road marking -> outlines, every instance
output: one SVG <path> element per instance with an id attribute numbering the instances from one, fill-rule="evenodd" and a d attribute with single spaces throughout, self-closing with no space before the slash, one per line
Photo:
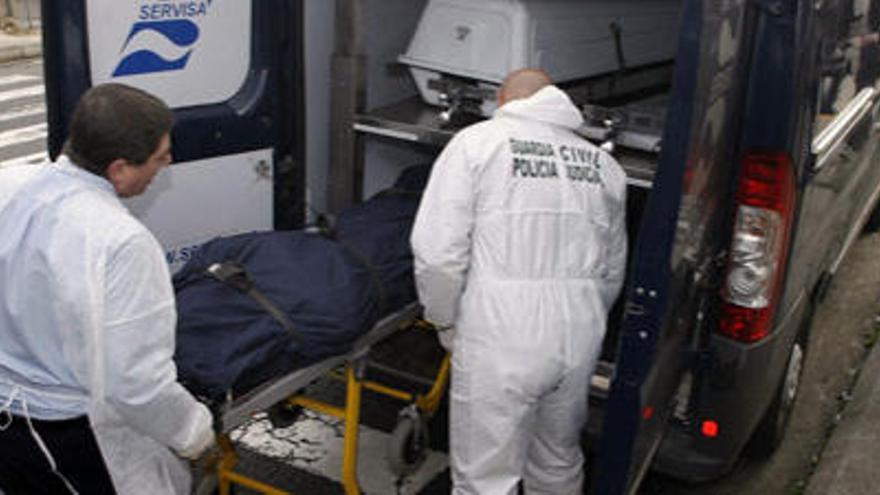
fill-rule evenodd
<path id="1" fill-rule="evenodd" d="M 264 414 L 258 415 L 256 420 L 241 427 L 230 435 L 231 439 L 254 451 L 305 471 L 341 483 L 344 422 L 312 411 L 303 411 L 303 416 L 290 427 L 273 429 Z M 447 468 L 448 458 L 443 452 L 429 451 L 423 465 L 403 482 L 398 492 L 396 476 L 388 469 L 387 454 L 389 434 L 363 425 L 359 426 L 358 477 L 362 492 L 373 494 L 416 494 L 426 486 L 440 473 Z"/>
<path id="2" fill-rule="evenodd" d="M 0 133 L 0 149 L 14 145 L 47 138 L 47 123 L 41 123 L 33 125 L 9 130 Z"/>
<path id="3" fill-rule="evenodd" d="M 43 85 L 38 85 L 34 86 L 29 86 L 12 90 L 0 92 L 0 102 L 10 101 L 17 99 L 37 96 L 41 96 L 44 94 L 45 90 Z"/>
<path id="4" fill-rule="evenodd" d="M 28 155 L 16 157 L 8 160 L 0 161 L 0 169 L 8 167 L 12 167 L 26 165 L 36 165 L 45 162 L 48 158 L 48 154 L 46 151 Z"/>
<path id="5" fill-rule="evenodd" d="M 15 107 L 6 112 L 0 113 L 0 122 L 8 121 L 45 113 L 45 105 L 41 103 L 34 103 L 31 104 Z"/>
<path id="6" fill-rule="evenodd" d="M 39 81 L 39 77 L 31 75 L 17 74 L 12 75 L 0 77 L 0 86 L 10 85 L 24 82 L 28 82 Z"/>

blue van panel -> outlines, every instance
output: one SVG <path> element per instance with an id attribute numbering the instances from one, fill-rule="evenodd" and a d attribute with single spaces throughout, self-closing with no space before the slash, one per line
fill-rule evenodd
<path id="1" fill-rule="evenodd" d="M 681 368 L 684 353 L 654 356 L 659 352 L 657 344 L 664 326 L 672 279 L 671 262 L 685 169 L 691 136 L 692 117 L 700 62 L 700 41 L 702 22 L 702 5 L 698 0 L 686 0 L 683 9 L 679 45 L 676 55 L 672 89 L 663 140 L 663 147 L 652 192 L 646 208 L 635 249 L 627 294 L 616 372 L 608 400 L 598 457 L 594 493 L 623 494 L 630 483 L 638 481 L 631 474 L 651 459 L 647 447 L 662 431 L 665 415 L 662 410 L 655 410 L 649 421 L 642 420 L 643 386 L 650 371 L 656 367 Z M 659 407 L 674 393 L 673 389 L 655 391 L 665 397 L 657 403 Z M 670 362 L 658 362 L 662 357 Z M 653 433 L 647 433 L 644 428 L 650 428 Z"/>
<path id="2" fill-rule="evenodd" d="M 280 228 L 300 227 L 304 214 L 304 130 L 302 72 L 302 6 L 300 2 L 279 0 L 275 1 L 253 1 L 250 55 L 250 65 L 245 81 L 235 95 L 222 103 L 179 108 L 175 110 L 176 124 L 172 133 L 173 153 L 176 162 L 185 162 L 264 149 L 274 149 L 276 189 L 274 198 L 285 203 L 275 205 L 276 226 Z M 86 0 L 42 0 L 47 116 L 49 130 L 48 151 L 53 160 L 58 154 L 67 136 L 68 121 L 79 98 L 91 85 L 92 78 L 89 63 Z"/>

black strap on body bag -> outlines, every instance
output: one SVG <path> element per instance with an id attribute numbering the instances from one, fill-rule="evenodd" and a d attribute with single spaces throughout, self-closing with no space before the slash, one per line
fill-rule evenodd
<path id="1" fill-rule="evenodd" d="M 237 262 L 227 261 L 220 263 L 215 263 L 205 269 L 205 273 L 238 291 L 251 297 L 282 325 L 285 331 L 296 341 L 302 343 L 303 338 L 285 312 L 279 308 L 258 289 L 243 265 Z"/>

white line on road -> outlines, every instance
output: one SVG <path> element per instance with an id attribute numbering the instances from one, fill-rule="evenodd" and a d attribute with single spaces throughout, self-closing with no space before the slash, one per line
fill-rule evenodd
<path id="1" fill-rule="evenodd" d="M 47 135 L 47 123 L 41 123 L 33 125 L 9 130 L 0 133 L 0 148 L 6 147 L 40 139 L 45 139 Z"/>
<path id="2" fill-rule="evenodd" d="M 42 96 L 45 90 L 43 85 L 37 85 L 35 86 L 30 86 L 2 92 L 0 92 L 0 102 L 9 101 L 22 98 L 38 96 Z"/>
<path id="3" fill-rule="evenodd" d="M 4 86 L 14 84 L 25 82 L 30 82 L 37 81 L 41 78 L 32 75 L 16 74 L 0 77 L 0 86 Z"/>
<path id="4" fill-rule="evenodd" d="M 28 155 L 16 157 L 8 160 L 0 161 L 0 169 L 11 167 L 27 165 L 36 165 L 45 162 L 48 158 L 48 154 L 46 151 Z"/>
<path id="5" fill-rule="evenodd" d="M 25 105 L 13 108 L 8 111 L 0 113 L 0 122 L 8 121 L 20 118 L 23 118 L 35 115 L 39 115 L 45 113 L 45 105 L 41 103 L 35 103 L 31 104 Z"/>

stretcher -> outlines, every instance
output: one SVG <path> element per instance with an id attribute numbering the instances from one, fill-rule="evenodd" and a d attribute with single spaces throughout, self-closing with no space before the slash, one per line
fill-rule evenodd
<path id="1" fill-rule="evenodd" d="M 328 358 L 269 380 L 251 391 L 224 404 L 217 415 L 218 444 L 220 448 L 220 455 L 216 465 L 216 481 L 220 495 L 229 495 L 233 483 L 267 495 L 286 494 L 282 490 L 236 471 L 238 459 L 229 433 L 252 419 L 257 414 L 279 404 L 285 404 L 310 410 L 341 419 L 344 424 L 342 482 L 345 494 L 352 495 L 361 493 L 357 477 L 358 448 L 360 411 L 363 389 L 397 399 L 408 404 L 408 414 L 401 414 L 391 440 L 395 445 L 390 446 L 391 462 L 403 467 L 414 468 L 426 446 L 420 425 L 437 411 L 448 381 L 450 362 L 448 353 L 443 359 L 429 391 L 425 394 L 414 394 L 379 382 L 366 379 L 366 370 L 371 349 L 400 329 L 412 325 L 428 326 L 418 320 L 420 309 L 418 303 L 412 303 L 383 318 L 357 340 L 349 352 Z M 308 396 L 303 393 L 307 386 L 332 373 L 340 374 L 346 385 L 346 403 L 340 407 Z"/>
<path id="2" fill-rule="evenodd" d="M 427 324 L 417 325 L 420 309 L 416 297 L 408 238 L 430 167 L 424 165 L 406 168 L 392 187 L 339 213 L 332 229 L 246 233 L 208 241 L 173 278 L 179 315 L 175 358 L 181 383 L 213 409 L 221 452 L 214 479 L 223 494 L 235 483 L 268 495 L 284 492 L 236 471 L 237 458 L 229 434 L 265 411 L 273 424 L 289 425 L 296 410 L 306 409 L 340 419 L 344 424 L 342 479 L 346 494 L 360 494 L 356 472 L 361 399 L 364 389 L 408 403 L 400 415 L 389 446 L 390 468 L 401 477 L 421 461 L 420 451 L 427 450 L 424 421 L 437 411 L 448 377 L 449 359 L 444 357 L 429 390 L 425 394 L 412 393 L 366 378 L 370 351 L 401 329 L 419 327 L 431 330 Z M 347 395 L 343 405 L 326 403 L 304 394 L 308 386 L 328 375 L 343 379 Z"/>

